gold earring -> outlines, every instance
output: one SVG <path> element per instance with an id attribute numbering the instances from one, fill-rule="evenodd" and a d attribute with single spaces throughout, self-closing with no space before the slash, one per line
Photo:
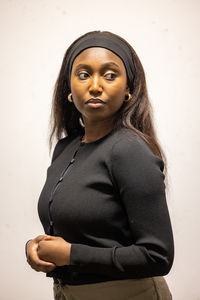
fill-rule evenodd
<path id="1" fill-rule="evenodd" d="M 68 96 L 68 101 L 72 103 L 73 101 L 72 97 L 72 93 L 71 92 Z"/>
<path id="2" fill-rule="evenodd" d="M 129 92 L 126 96 L 127 97 L 129 98 L 125 98 L 124 102 L 127 102 L 131 100 L 132 96 Z"/>

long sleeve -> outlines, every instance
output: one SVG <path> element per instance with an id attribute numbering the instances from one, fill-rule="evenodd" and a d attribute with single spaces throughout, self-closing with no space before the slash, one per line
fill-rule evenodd
<path id="1" fill-rule="evenodd" d="M 87 245 L 73 243 L 71 249 L 70 266 L 78 266 L 83 268 L 87 267 L 87 272 L 96 272 L 107 275 L 111 275 L 117 278 L 136 278 L 166 275 L 171 268 L 173 262 L 174 252 L 173 236 L 171 226 L 166 200 L 163 170 L 164 166 L 162 159 L 155 156 L 145 142 L 138 136 L 127 138 L 122 138 L 113 145 L 110 168 L 109 172 L 112 179 L 115 192 L 118 196 L 119 200 L 127 215 L 128 224 L 130 228 L 132 239 L 130 245 L 126 246 L 113 245 L 113 247 L 94 247 Z"/>

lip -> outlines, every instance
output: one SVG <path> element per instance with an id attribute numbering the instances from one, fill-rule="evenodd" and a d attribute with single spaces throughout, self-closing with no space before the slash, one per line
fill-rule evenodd
<path id="1" fill-rule="evenodd" d="M 102 100 L 98 98 L 92 98 L 90 99 L 85 103 L 89 106 L 89 107 L 94 109 L 94 108 L 98 109 L 96 108 L 100 108 L 105 104 L 107 103 Z"/>
<path id="2" fill-rule="evenodd" d="M 86 100 L 86 104 L 93 103 L 98 103 L 105 104 L 105 102 L 99 98 L 93 98 L 89 99 L 87 102 Z"/>

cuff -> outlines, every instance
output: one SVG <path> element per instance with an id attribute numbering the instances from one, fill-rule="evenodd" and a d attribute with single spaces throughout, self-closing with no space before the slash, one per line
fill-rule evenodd
<path id="1" fill-rule="evenodd" d="M 85 265 L 113 265 L 112 253 L 113 251 L 116 246 L 114 248 L 110 248 L 94 247 L 86 245 L 80 244 L 72 244 L 71 248 L 70 261 L 70 265 L 80 265 L 78 266 Z"/>

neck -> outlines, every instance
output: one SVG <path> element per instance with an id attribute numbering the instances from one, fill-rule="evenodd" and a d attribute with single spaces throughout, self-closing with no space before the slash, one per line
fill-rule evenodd
<path id="1" fill-rule="evenodd" d="M 108 119 L 109 120 L 96 121 L 92 121 L 87 119 L 83 117 L 85 128 L 85 134 L 82 140 L 82 141 L 87 143 L 95 141 L 103 137 L 114 129 L 114 127 L 113 118 L 112 120 Z"/>

